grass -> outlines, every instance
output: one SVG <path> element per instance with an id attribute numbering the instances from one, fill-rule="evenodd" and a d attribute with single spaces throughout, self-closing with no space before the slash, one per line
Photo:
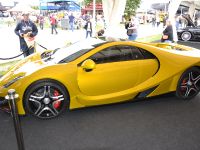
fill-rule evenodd
<path id="1" fill-rule="evenodd" d="M 162 35 L 160 34 L 156 34 L 158 35 L 154 35 L 141 38 L 136 39 L 136 41 L 141 42 L 147 42 L 148 43 L 156 41 L 160 41 Z M 99 37 L 100 39 L 105 40 L 105 38 L 106 37 L 103 36 Z"/>
<path id="2" fill-rule="evenodd" d="M 159 41 L 160 40 L 162 35 L 160 34 L 156 34 L 158 35 L 154 35 L 142 38 L 137 39 L 136 41 L 143 42 L 147 42 L 148 43 L 156 41 Z"/>

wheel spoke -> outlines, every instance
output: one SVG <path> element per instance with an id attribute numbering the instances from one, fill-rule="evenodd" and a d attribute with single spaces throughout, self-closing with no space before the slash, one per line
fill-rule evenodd
<path id="1" fill-rule="evenodd" d="M 42 106 L 41 102 L 31 98 L 29 98 L 29 101 L 31 101 L 38 104 L 39 105 L 36 111 L 35 110 L 35 114 L 37 114 L 39 110 L 40 110 Z"/>
<path id="2" fill-rule="evenodd" d="M 183 86 L 187 86 L 187 82 L 185 83 L 181 83 L 181 88 Z"/>
<path id="3" fill-rule="evenodd" d="M 54 116 L 58 115 L 59 112 L 53 108 L 53 109 L 47 106 L 44 107 L 44 108 L 39 111 L 40 112 L 35 113 L 39 118 L 40 116 L 44 111 L 48 111 L 52 113 L 53 117 Z M 47 112 L 47 114 L 48 114 L 48 113 Z M 43 117 L 43 116 L 42 115 L 42 117 Z"/>
<path id="4" fill-rule="evenodd" d="M 52 107 L 53 108 L 53 110 L 50 107 L 49 110 L 55 117 L 57 115 L 60 113 L 54 107 Z M 53 110 L 55 110 L 53 111 Z"/>
<path id="5" fill-rule="evenodd" d="M 185 97 L 188 97 L 189 94 L 191 90 L 189 90 L 191 89 L 187 87 L 187 89 L 185 93 Z"/>
<path id="6" fill-rule="evenodd" d="M 189 76 L 188 81 L 191 82 L 192 82 L 192 78 L 193 76 L 191 71 L 189 74 Z"/>
<path id="7" fill-rule="evenodd" d="M 37 113 L 35 113 L 39 118 L 40 116 L 46 109 L 46 107 L 45 107 L 42 109 Z"/>
<path id="8" fill-rule="evenodd" d="M 200 79 L 200 74 L 199 76 L 194 79 L 193 79 L 194 81 L 195 87 L 197 83 Z"/>
<path id="9" fill-rule="evenodd" d="M 50 96 L 50 86 L 44 86 L 44 98 L 46 96 Z"/>
<path id="10" fill-rule="evenodd" d="M 192 91 L 196 92 L 198 91 L 194 88 L 188 88 L 188 86 L 185 94 L 185 97 L 188 97 L 191 91 L 194 90 Z"/>
<path id="11" fill-rule="evenodd" d="M 38 100 L 40 100 L 45 97 L 43 95 L 41 96 L 30 95 L 30 98 L 37 99 Z"/>
<path id="12" fill-rule="evenodd" d="M 51 107 L 52 107 L 56 114 L 59 114 L 58 110 L 54 107 L 55 102 L 58 102 L 56 101 L 54 102 L 53 102 Z"/>
<path id="13" fill-rule="evenodd" d="M 44 111 L 48 111 L 52 113 L 54 116 L 58 115 L 59 112 L 56 110 L 55 109 L 55 113 L 51 108 L 47 106 L 45 107 L 38 112 L 37 116 L 40 117 L 40 116 Z"/>
<path id="14" fill-rule="evenodd" d="M 198 92 L 197 89 L 193 88 L 190 89 L 196 92 Z"/>
<path id="15" fill-rule="evenodd" d="M 181 88 L 187 88 L 187 85 L 181 85 Z"/>
<path id="16" fill-rule="evenodd" d="M 53 96 L 49 97 L 56 101 L 59 100 L 61 101 L 64 100 L 64 96 L 62 95 L 58 95 L 60 96 Z"/>

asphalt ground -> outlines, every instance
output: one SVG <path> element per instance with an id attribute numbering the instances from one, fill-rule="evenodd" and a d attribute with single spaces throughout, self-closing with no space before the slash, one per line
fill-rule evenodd
<path id="1" fill-rule="evenodd" d="M 197 41 L 193 41 L 187 42 L 183 41 L 179 41 L 178 44 L 180 44 L 192 47 L 196 48 L 200 50 L 200 39 Z"/>
<path id="2" fill-rule="evenodd" d="M 70 111 L 67 111 L 58 118 L 47 120 L 41 120 L 30 116 L 28 117 L 20 117 L 23 131 L 26 150 L 200 150 L 200 94 L 190 101 L 185 101 L 178 99 L 172 93 L 165 95 L 141 101 L 118 104 L 107 105 L 87 108 Z M 0 150 L 17 150 L 17 146 L 12 118 L 7 113 L 0 112 Z M 193 46 L 200 49 L 200 44 L 193 42 Z M 186 45 L 191 44 L 184 42 Z"/>

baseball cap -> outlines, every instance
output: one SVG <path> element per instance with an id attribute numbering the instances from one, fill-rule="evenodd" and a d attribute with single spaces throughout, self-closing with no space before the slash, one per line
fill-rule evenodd
<path id="1" fill-rule="evenodd" d="M 29 12 L 22 12 L 22 16 L 29 16 Z"/>

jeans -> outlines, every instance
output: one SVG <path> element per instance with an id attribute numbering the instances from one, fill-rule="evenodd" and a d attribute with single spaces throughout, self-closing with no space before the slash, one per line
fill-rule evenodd
<path id="1" fill-rule="evenodd" d="M 173 42 L 169 40 L 165 40 L 164 43 L 171 43 Z"/>
<path id="2" fill-rule="evenodd" d="M 89 33 L 90 37 L 92 37 L 92 32 L 90 31 L 86 31 L 86 37 L 87 39 Z"/>
<path id="3" fill-rule="evenodd" d="M 34 49 L 36 49 L 34 47 L 28 48 L 26 41 L 25 42 L 24 38 L 19 37 L 20 41 L 20 49 L 23 53 L 24 57 L 26 57 L 34 53 Z"/>
<path id="4" fill-rule="evenodd" d="M 44 24 L 42 23 L 38 24 L 40 25 L 40 29 L 43 30 Z"/>
<path id="5" fill-rule="evenodd" d="M 128 39 L 131 41 L 135 40 L 137 37 L 137 33 L 133 33 L 132 35 L 128 36 Z"/>
<path id="6" fill-rule="evenodd" d="M 57 34 L 58 33 L 56 29 L 55 25 L 51 25 L 51 34 L 53 34 L 53 29 L 56 33 Z"/>
<path id="7" fill-rule="evenodd" d="M 24 57 L 26 57 L 34 53 L 34 47 L 29 48 L 27 47 L 26 49 L 22 49 L 22 50 Z"/>
<path id="8" fill-rule="evenodd" d="M 74 23 L 73 22 L 69 22 L 70 27 L 70 31 L 71 29 L 73 33 L 74 30 Z"/>

